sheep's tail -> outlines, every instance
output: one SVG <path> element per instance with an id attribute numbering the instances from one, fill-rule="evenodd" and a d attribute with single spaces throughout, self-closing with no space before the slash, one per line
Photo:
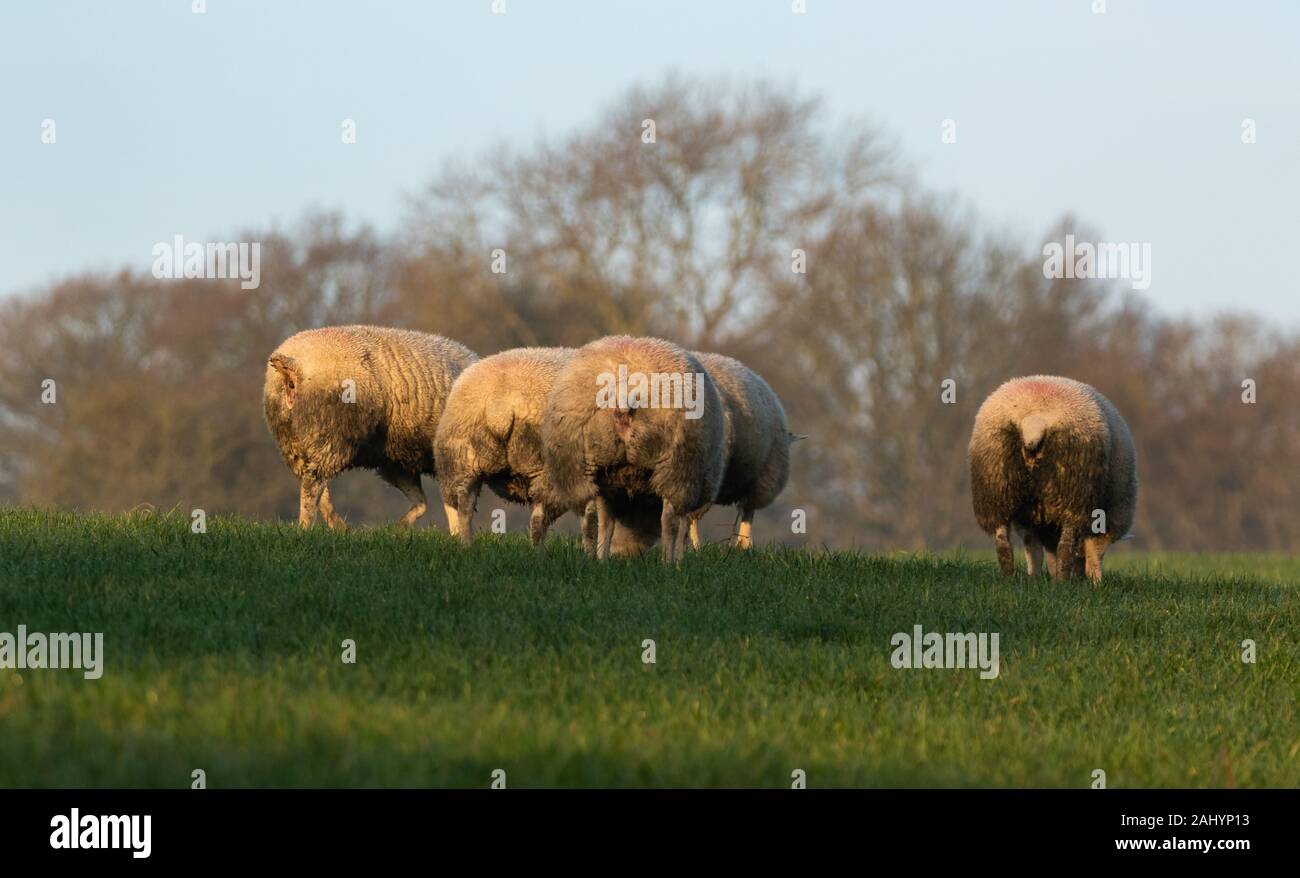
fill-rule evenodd
<path id="1" fill-rule="evenodd" d="M 486 402 L 484 409 L 484 423 L 490 433 L 504 443 L 508 441 L 515 425 L 515 410 L 511 400 L 498 396 L 494 396 Z"/>

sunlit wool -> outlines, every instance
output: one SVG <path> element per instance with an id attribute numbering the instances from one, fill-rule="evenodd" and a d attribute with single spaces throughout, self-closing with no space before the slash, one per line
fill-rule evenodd
<path id="1" fill-rule="evenodd" d="M 572 348 L 529 348 L 510 349 L 473 363 L 456 378 L 437 429 L 434 448 L 439 481 L 445 499 L 458 510 L 460 538 L 468 544 L 472 535 L 472 518 L 483 484 L 503 499 L 531 506 L 529 536 L 534 545 L 540 543 L 551 523 L 571 508 L 580 519 L 585 519 L 585 505 L 567 506 L 554 494 L 545 464 L 542 436 L 542 419 L 548 394 L 560 372 L 576 351 Z M 583 540 L 590 555 L 595 553 L 595 511 L 593 506 L 590 523 L 584 522 Z"/>
<path id="2" fill-rule="evenodd" d="M 684 541 L 686 516 L 713 503 L 723 476 L 725 415 L 716 387 L 696 357 L 677 346 L 659 339 L 615 336 L 599 339 L 579 349 L 565 366 L 551 390 L 543 419 L 543 435 L 547 467 L 557 499 L 571 509 L 595 500 L 598 521 L 597 556 L 608 556 L 614 529 L 612 503 L 654 498 L 662 502 L 660 530 L 665 560 L 677 558 L 679 534 Z M 699 375 L 702 386 L 697 417 L 688 418 L 685 407 L 622 407 L 603 403 L 598 397 L 603 376 L 619 374 L 619 368 L 646 375 Z"/>
<path id="3" fill-rule="evenodd" d="M 724 458 L 726 462 L 723 478 L 713 505 L 739 507 L 739 527 L 735 535 L 735 546 L 744 549 L 752 547 L 752 522 L 755 511 L 769 506 L 786 486 L 789 473 L 790 445 L 797 437 L 790 433 L 784 408 L 776 394 L 763 378 L 737 360 L 714 353 L 693 352 L 717 387 L 724 407 Z M 625 509 L 618 514 L 612 553 L 617 556 L 635 554 L 653 545 L 658 535 L 651 525 L 653 509 Z M 699 521 L 707 507 L 689 516 L 691 543 L 699 548 Z"/>
<path id="4" fill-rule="evenodd" d="M 456 377 L 479 357 L 461 344 L 437 335 L 371 326 L 343 326 L 304 331 L 284 341 L 268 359 L 264 392 L 265 417 L 286 462 L 300 481 L 300 525 L 310 527 L 319 509 L 331 527 L 343 527 L 343 522 L 333 509 L 328 490 L 328 481 L 351 467 L 370 468 L 403 493 L 413 504 L 403 520 L 412 525 L 427 509 L 420 474 L 436 474 L 433 447 L 438 422 Z M 449 526 L 454 530 L 457 521 L 454 509 L 447 508 Z"/>
<path id="5" fill-rule="evenodd" d="M 1072 576 L 1082 559 L 1090 579 L 1101 580 L 1103 555 L 1109 545 L 1125 536 L 1132 526 L 1137 498 L 1136 456 L 1130 429 L 1113 405 L 1092 387 L 1065 377 L 1035 376 L 1007 381 L 985 400 L 977 415 L 969 450 L 973 506 L 978 525 L 995 538 L 1001 571 L 1009 576 L 1014 570 L 1010 539 L 1012 529 L 1023 537 L 1029 573 L 1036 573 L 1045 549 L 1049 556 L 1049 569 L 1056 578 Z"/>

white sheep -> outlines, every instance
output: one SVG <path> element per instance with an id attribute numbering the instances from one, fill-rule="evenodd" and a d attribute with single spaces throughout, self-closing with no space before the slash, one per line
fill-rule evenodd
<path id="1" fill-rule="evenodd" d="M 1029 575 L 1036 575 L 1046 549 L 1052 578 L 1068 578 L 1075 573 L 1082 555 L 1088 577 L 1096 583 L 1102 579 L 1102 560 L 1107 547 L 1129 532 L 1134 518 L 1137 495 L 1136 453 L 1128 426 L 1113 405 L 1094 388 L 1071 379 L 1052 376 L 1037 376 L 1008 380 L 986 399 L 977 413 L 969 450 L 973 506 L 978 525 L 994 537 L 1000 568 L 1005 576 L 1015 571 L 1010 536 L 1013 529 L 1022 536 Z"/>
<path id="2" fill-rule="evenodd" d="M 614 503 L 644 497 L 661 500 L 660 529 L 666 561 L 676 560 L 685 541 L 687 516 L 713 503 L 723 476 L 725 415 L 716 387 L 697 357 L 661 339 L 610 336 L 593 342 L 576 351 L 559 375 L 548 398 L 543 423 L 546 466 L 555 495 L 565 508 L 576 508 L 594 501 L 597 518 L 597 557 L 608 557 L 614 534 Z"/>
<path id="3" fill-rule="evenodd" d="M 583 540 L 589 553 L 594 553 L 594 507 L 591 522 L 586 522 L 585 503 L 570 508 L 553 496 L 545 465 L 542 440 L 542 418 L 548 394 L 561 370 L 573 356 L 575 348 L 530 348 L 511 349 L 482 359 L 463 370 L 453 386 L 437 430 L 434 446 L 435 462 L 444 496 L 458 511 L 460 537 L 467 545 L 472 538 L 472 518 L 481 488 L 485 484 L 501 498 L 531 506 L 529 533 L 533 546 L 540 543 L 551 523 L 571 508 L 583 523 Z"/>
<path id="4" fill-rule="evenodd" d="M 269 357 L 265 376 L 264 403 L 266 421 L 287 464 L 300 480 L 300 526 L 310 528 L 319 509 L 331 528 L 344 528 L 344 521 L 334 510 L 328 491 L 328 481 L 351 467 L 371 468 L 405 495 L 413 504 L 402 520 L 410 526 L 427 510 L 420 474 L 434 474 L 433 439 L 450 388 L 461 371 L 478 359 L 472 351 L 444 337 L 414 331 L 355 325 L 307 330 L 288 338 Z M 454 534 L 458 518 L 454 509 L 444 504 L 450 527 Z"/>

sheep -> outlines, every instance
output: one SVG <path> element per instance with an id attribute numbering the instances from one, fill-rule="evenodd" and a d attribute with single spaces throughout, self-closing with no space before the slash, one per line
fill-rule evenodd
<path id="1" fill-rule="evenodd" d="M 754 512 L 771 504 L 785 486 L 789 472 L 789 446 L 802 437 L 791 434 L 781 402 L 768 384 L 756 373 L 735 359 L 709 352 L 692 352 L 715 383 L 724 406 L 724 459 L 727 465 L 714 505 L 738 505 L 741 509 L 738 533 L 734 536 L 736 548 L 752 548 L 752 523 Z M 616 524 L 611 552 L 616 556 L 639 554 L 655 542 L 655 528 L 648 526 L 655 509 L 619 509 L 614 516 Z M 695 550 L 700 547 L 699 520 L 706 511 L 707 507 L 688 516 L 691 542 Z"/>
<path id="2" fill-rule="evenodd" d="M 268 358 L 264 389 L 265 419 L 289 468 L 300 480 L 300 527 L 310 529 L 319 510 L 332 530 L 346 527 L 329 498 L 328 481 L 353 466 L 371 468 L 408 498 L 412 505 L 402 520 L 409 527 L 427 510 L 420 474 L 434 474 L 433 439 L 448 393 L 458 374 L 479 358 L 463 345 L 440 336 L 412 331 L 351 324 L 299 332 L 282 343 Z M 457 525 L 456 509 L 443 504 L 453 534 Z"/>
<path id="3" fill-rule="evenodd" d="M 763 378 L 737 360 L 714 353 L 693 352 L 717 386 L 726 414 L 724 446 L 725 471 L 714 505 L 740 507 L 739 529 L 734 542 L 737 548 L 748 549 L 752 546 L 751 530 L 754 512 L 771 504 L 785 487 L 789 473 L 789 449 L 792 442 L 802 438 L 791 433 L 779 398 Z M 706 510 L 700 510 L 690 516 L 690 536 L 693 547 L 698 549 L 700 545 L 698 522 Z"/>
<path id="4" fill-rule="evenodd" d="M 660 525 L 664 561 L 672 562 L 680 555 L 686 516 L 713 503 L 723 476 L 725 415 L 716 387 L 696 356 L 662 339 L 609 336 L 590 343 L 574 353 L 551 389 L 543 416 L 545 463 L 557 501 L 568 509 L 595 501 L 598 558 L 608 558 L 614 533 L 615 504 L 652 496 L 661 500 Z"/>
<path id="5" fill-rule="evenodd" d="M 479 360 L 464 370 L 453 385 L 434 439 L 434 457 L 444 497 L 458 510 L 458 535 L 467 546 L 472 539 L 472 518 L 483 484 L 504 499 L 532 506 L 528 533 L 533 546 L 539 545 L 551 523 L 569 508 L 554 500 L 544 464 L 541 430 L 543 412 L 548 394 L 559 372 L 575 353 L 575 348 L 531 348 L 511 349 Z M 595 554 L 594 506 L 589 521 L 584 504 L 573 509 L 583 524 L 583 540 L 589 554 Z"/>
<path id="6" fill-rule="evenodd" d="M 994 537 L 1001 573 L 1011 575 L 1014 569 L 1010 533 L 1013 528 L 1022 536 L 1028 573 L 1036 576 L 1046 550 L 1049 554 L 1049 572 L 1054 580 L 1074 576 L 1082 553 L 1088 579 L 1101 582 L 1103 555 L 1110 544 L 1124 537 L 1132 527 L 1137 495 L 1136 455 L 1129 427 L 1113 405 L 1092 387 L 1070 379 L 1052 376 L 1034 376 L 1007 381 L 985 400 L 977 414 L 969 448 L 973 506 L 979 527 Z"/>

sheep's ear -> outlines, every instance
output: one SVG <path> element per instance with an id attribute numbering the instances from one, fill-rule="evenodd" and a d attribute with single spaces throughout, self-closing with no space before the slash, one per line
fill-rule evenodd
<path id="1" fill-rule="evenodd" d="M 286 380 L 292 380 L 296 381 L 300 379 L 300 370 L 296 360 L 283 354 L 275 353 L 268 358 L 268 364 L 282 374 Z"/>
<path id="2" fill-rule="evenodd" d="M 795 434 L 791 432 L 788 432 L 788 436 L 791 443 L 803 440 L 809 438 L 807 434 Z"/>

